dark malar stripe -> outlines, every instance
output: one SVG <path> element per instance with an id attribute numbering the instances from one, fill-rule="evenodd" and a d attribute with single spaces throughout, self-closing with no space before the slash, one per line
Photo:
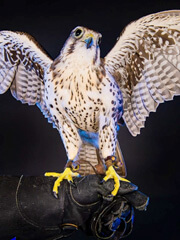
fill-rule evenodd
<path id="1" fill-rule="evenodd" d="M 74 52 L 75 47 L 75 43 L 73 41 L 72 45 L 71 43 L 67 52 L 67 56 L 68 55 Z"/>

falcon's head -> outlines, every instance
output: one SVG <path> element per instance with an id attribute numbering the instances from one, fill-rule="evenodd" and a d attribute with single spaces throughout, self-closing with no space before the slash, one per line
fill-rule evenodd
<path id="1" fill-rule="evenodd" d="M 78 61 L 82 62 L 84 64 L 87 62 L 95 64 L 96 62 L 100 61 L 100 51 L 99 46 L 101 39 L 102 35 L 99 33 L 84 27 L 80 26 L 79 26 L 72 30 L 72 31 L 63 48 L 62 53 L 69 57 L 70 59 L 70 55 L 76 62 Z"/>

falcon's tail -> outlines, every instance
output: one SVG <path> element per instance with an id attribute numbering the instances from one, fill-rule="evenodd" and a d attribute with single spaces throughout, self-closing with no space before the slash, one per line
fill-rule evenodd
<path id="1" fill-rule="evenodd" d="M 88 143 L 83 143 L 79 153 L 77 161 L 81 162 L 80 163 L 80 168 L 79 173 L 83 176 L 91 174 L 101 173 L 101 174 L 105 173 L 105 170 L 102 159 L 101 158 L 99 153 L 99 149 L 96 148 Z M 116 153 L 116 154 L 118 169 L 116 169 L 117 173 L 122 177 L 126 177 L 127 174 L 126 169 L 125 163 L 123 157 L 120 147 L 119 143 L 117 140 Z"/>

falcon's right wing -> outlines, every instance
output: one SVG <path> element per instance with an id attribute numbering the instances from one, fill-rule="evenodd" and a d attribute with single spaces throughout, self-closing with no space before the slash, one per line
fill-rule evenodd
<path id="1" fill-rule="evenodd" d="M 21 101 L 22 103 L 26 103 L 30 105 L 37 105 L 48 119 L 49 122 L 52 122 L 50 113 L 49 112 L 44 101 L 44 74 L 46 70 L 52 62 L 52 61 L 34 39 L 29 35 L 25 33 L 8 31 L 1 31 L 0 34 L 0 94 L 4 93 L 10 88 L 12 94 L 16 99 Z"/>

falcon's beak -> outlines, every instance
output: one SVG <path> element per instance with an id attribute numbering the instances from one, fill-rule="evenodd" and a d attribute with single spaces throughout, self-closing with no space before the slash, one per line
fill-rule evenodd
<path id="1" fill-rule="evenodd" d="M 93 36 L 94 35 L 91 34 L 87 35 L 85 40 L 86 44 L 86 48 L 88 49 L 89 48 L 93 45 Z"/>

